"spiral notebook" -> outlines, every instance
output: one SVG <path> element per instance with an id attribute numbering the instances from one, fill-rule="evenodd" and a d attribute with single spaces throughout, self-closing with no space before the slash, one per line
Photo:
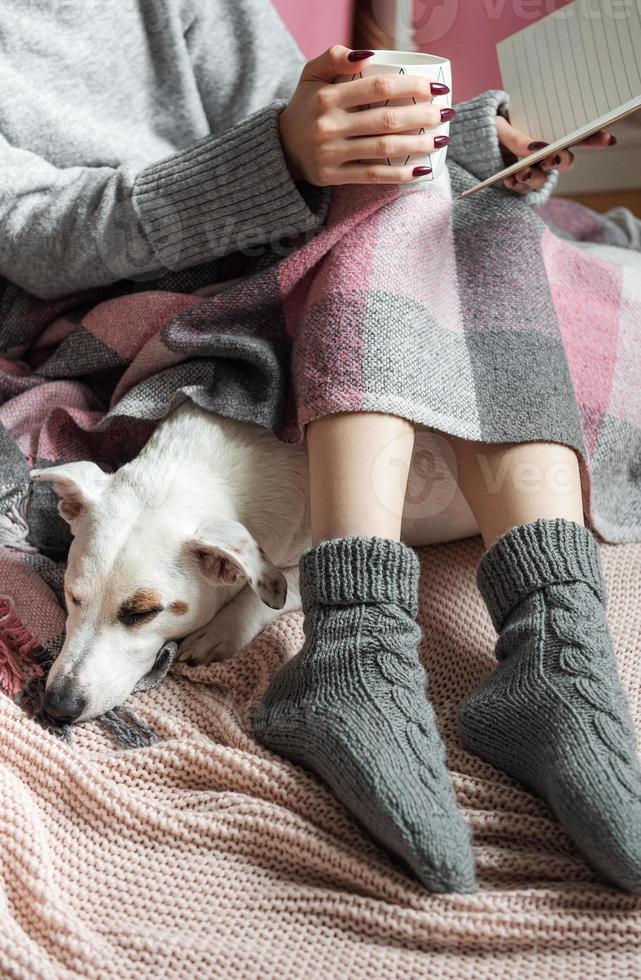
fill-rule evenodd
<path id="1" fill-rule="evenodd" d="M 524 158 L 464 192 L 461 196 L 465 197 L 504 179 L 581 140 L 641 108 L 641 1 L 635 0 L 615 4 L 608 0 L 576 0 L 554 13 L 523 29 L 496 45 L 504 89 L 510 93 L 510 121 L 517 128 L 532 135 L 532 139 L 547 141 L 549 146 Z"/>

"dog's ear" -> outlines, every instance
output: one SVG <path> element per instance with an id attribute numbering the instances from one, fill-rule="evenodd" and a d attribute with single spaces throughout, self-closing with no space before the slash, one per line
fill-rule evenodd
<path id="1" fill-rule="evenodd" d="M 197 536 L 187 541 L 186 546 L 190 554 L 197 560 L 200 572 L 209 581 L 216 584 L 232 584 L 243 581 L 247 582 L 265 604 L 277 610 L 284 606 L 287 594 L 287 582 L 284 576 L 270 561 L 246 528 L 238 522 L 226 520 L 209 524 L 200 529 Z"/>
<path id="2" fill-rule="evenodd" d="M 39 482 L 52 482 L 55 493 L 59 496 L 58 510 L 60 514 L 71 526 L 96 503 L 104 491 L 111 477 L 92 462 L 80 461 L 31 471 L 30 475 L 33 480 Z"/>

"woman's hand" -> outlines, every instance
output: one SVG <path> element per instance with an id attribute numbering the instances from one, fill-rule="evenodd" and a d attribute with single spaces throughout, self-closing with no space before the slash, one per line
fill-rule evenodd
<path id="1" fill-rule="evenodd" d="M 572 168 L 575 159 L 574 155 L 568 148 L 546 158 L 534 167 L 529 167 L 504 180 L 505 186 L 517 193 L 524 194 L 544 186 L 549 171 L 554 170 L 566 171 Z M 545 147 L 546 143 L 533 141 L 531 137 L 515 129 L 503 116 L 497 116 L 496 123 L 499 140 L 508 166 L 510 156 L 517 159 L 524 158 Z M 576 144 L 604 148 L 616 144 L 616 137 L 605 131 L 601 131 Z"/>
<path id="2" fill-rule="evenodd" d="M 333 45 L 320 56 L 305 65 L 291 102 L 279 115 L 281 139 L 290 172 L 295 180 L 304 179 L 315 185 L 402 183 L 431 172 L 429 167 L 389 166 L 385 159 L 426 154 L 449 143 L 448 136 L 418 135 L 420 128 L 428 130 L 454 118 L 454 110 L 430 104 L 426 100 L 449 91 L 446 86 L 410 75 L 381 75 L 355 79 L 348 84 L 332 84 L 337 76 L 358 74 L 374 51 L 352 51 L 343 45 Z M 373 103 L 415 98 L 417 104 L 356 109 Z"/>

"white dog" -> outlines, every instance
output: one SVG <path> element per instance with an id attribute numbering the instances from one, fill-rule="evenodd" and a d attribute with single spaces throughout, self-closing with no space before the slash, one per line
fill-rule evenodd
<path id="1" fill-rule="evenodd" d="M 57 720 L 80 721 L 95 717 L 123 702 L 154 666 L 158 653 L 169 639 L 182 639 L 180 657 L 199 664 L 225 658 L 237 652 L 283 611 L 300 608 L 297 562 L 303 549 L 310 543 L 306 455 L 303 446 L 283 443 L 260 426 L 233 421 L 185 403 L 161 423 L 139 456 L 111 475 L 89 462 L 71 463 L 32 471 L 32 479 L 51 482 L 60 499 L 58 508 L 73 534 L 64 584 L 68 615 L 64 645 L 47 677 L 45 708 Z M 413 513 L 404 513 L 403 538 L 412 545 L 473 535 L 479 530 L 446 465 L 434 432 L 417 437 L 415 459 L 431 460 L 430 489 Z"/>

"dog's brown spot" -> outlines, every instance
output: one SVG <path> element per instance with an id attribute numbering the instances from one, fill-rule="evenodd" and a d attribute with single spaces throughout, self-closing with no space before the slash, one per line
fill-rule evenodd
<path id="1" fill-rule="evenodd" d="M 146 613 L 151 611 L 155 611 L 162 606 L 162 601 L 159 593 L 152 589 L 141 589 L 123 603 L 123 608 L 126 604 L 128 612 L 137 613 Z"/>
<path id="2" fill-rule="evenodd" d="M 128 626 L 141 625 L 147 622 L 160 612 L 163 608 L 161 597 L 154 589 L 140 589 L 121 603 L 117 618 L 122 624 Z"/>
<path id="3" fill-rule="evenodd" d="M 170 609 L 173 614 L 178 615 L 185 615 L 188 611 L 188 606 L 187 602 L 180 600 L 176 600 L 171 604 Z"/>

